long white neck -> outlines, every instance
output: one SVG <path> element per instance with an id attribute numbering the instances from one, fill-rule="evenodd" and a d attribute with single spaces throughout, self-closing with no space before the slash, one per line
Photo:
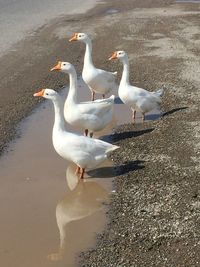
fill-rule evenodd
<path id="1" fill-rule="evenodd" d="M 89 38 L 84 41 L 86 45 L 86 47 L 84 59 L 84 68 L 87 68 L 89 65 L 90 67 L 95 65 L 93 65 L 92 56 L 92 43 L 90 39 Z"/>
<path id="2" fill-rule="evenodd" d="M 69 77 L 69 81 L 70 87 L 69 85 L 69 90 L 67 98 L 65 102 L 65 104 L 67 103 L 71 103 L 76 104 L 77 102 L 77 76 L 76 71 L 74 67 L 72 67 L 68 73 Z"/>
<path id="3" fill-rule="evenodd" d="M 120 84 L 128 84 L 128 85 L 130 84 L 129 79 L 129 63 L 128 58 L 126 55 L 125 57 L 120 59 L 123 64 L 123 71 L 121 80 Z"/>
<path id="4" fill-rule="evenodd" d="M 59 95 L 57 95 L 56 99 L 53 99 L 52 101 L 54 106 L 55 116 L 53 130 L 53 135 L 56 132 L 61 131 L 65 131 L 65 125 L 63 111 L 63 105 L 61 99 Z"/>

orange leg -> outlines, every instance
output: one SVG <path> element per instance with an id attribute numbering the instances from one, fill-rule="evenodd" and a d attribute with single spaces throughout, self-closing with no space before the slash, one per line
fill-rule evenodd
<path id="1" fill-rule="evenodd" d="M 75 173 L 76 175 L 80 173 L 81 168 L 78 166 L 77 167 Z"/>
<path id="2" fill-rule="evenodd" d="M 93 90 L 92 93 L 91 100 L 94 101 L 95 92 Z"/>
<path id="3" fill-rule="evenodd" d="M 142 113 L 142 121 L 144 124 L 145 118 L 145 113 Z"/>
<path id="4" fill-rule="evenodd" d="M 132 109 L 132 113 L 133 111 L 132 116 L 132 120 L 134 124 L 135 122 L 136 114 L 136 110 Z"/>
<path id="5" fill-rule="evenodd" d="M 84 134 L 86 137 L 88 134 L 88 129 L 85 129 Z"/>
<path id="6" fill-rule="evenodd" d="M 81 168 L 80 177 L 80 179 L 84 179 L 85 168 Z"/>

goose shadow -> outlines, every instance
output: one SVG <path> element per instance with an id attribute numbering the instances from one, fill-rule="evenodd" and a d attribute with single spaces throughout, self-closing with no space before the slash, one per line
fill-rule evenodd
<path id="1" fill-rule="evenodd" d="M 114 102 L 114 104 L 124 104 L 120 98 L 119 97 L 115 97 Z"/>
<path id="2" fill-rule="evenodd" d="M 93 170 L 88 171 L 87 173 L 90 177 L 91 178 L 97 178 L 95 177 L 102 178 L 111 178 L 125 174 L 126 174 L 133 171 L 139 170 L 145 168 L 144 163 L 146 162 L 142 160 L 136 160 L 134 161 L 127 161 L 122 164 L 123 165 L 115 166 L 109 166 L 97 168 Z"/>
<path id="3" fill-rule="evenodd" d="M 145 115 L 145 121 L 154 121 L 160 119 L 162 115 L 160 111 L 159 113 L 153 113 Z"/>
<path id="4" fill-rule="evenodd" d="M 100 138 L 101 140 L 109 142 L 113 142 L 114 143 L 119 141 L 123 139 L 123 140 L 128 138 L 137 137 L 138 137 L 144 134 L 150 133 L 155 129 L 153 128 L 148 128 L 150 129 L 146 129 L 135 131 L 127 131 L 119 133 L 115 133 L 110 135 L 105 135 Z"/>
<path id="5" fill-rule="evenodd" d="M 188 109 L 187 105 L 186 107 L 182 107 L 176 108 L 173 109 L 163 113 L 161 116 L 162 117 L 168 116 L 176 112 L 183 110 Z"/>

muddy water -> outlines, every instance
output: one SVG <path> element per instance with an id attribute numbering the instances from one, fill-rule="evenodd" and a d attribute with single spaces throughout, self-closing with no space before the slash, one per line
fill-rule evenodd
<path id="1" fill-rule="evenodd" d="M 104 170 L 102 174 L 100 169 L 96 172 L 89 172 L 85 181 L 79 181 L 74 174 L 75 166 L 68 163 L 57 155 L 52 146 L 51 135 L 54 114 L 52 103 L 46 100 L 33 114 L 23 121 L 19 127 L 21 137 L 10 144 L 9 151 L 0 159 L 0 179 L 1 183 L 0 190 L 0 209 L 1 213 L 0 228 L 0 266 L 28 267 L 67 266 L 77 266 L 77 253 L 95 245 L 95 233 L 101 232 L 106 222 L 105 213 L 105 207 L 101 204 L 108 201 L 112 188 L 112 177 L 114 176 L 112 166 L 112 162 L 108 161 L 103 164 Z M 115 111 L 117 120 L 113 120 L 112 125 L 98 135 L 108 134 L 116 123 L 121 123 L 130 122 L 131 118 L 130 110 L 122 104 L 115 104 Z M 81 99 L 89 99 L 89 92 L 80 83 L 79 93 Z M 67 91 L 65 88 L 63 95 L 63 99 Z M 68 131 L 72 128 L 67 126 Z"/>

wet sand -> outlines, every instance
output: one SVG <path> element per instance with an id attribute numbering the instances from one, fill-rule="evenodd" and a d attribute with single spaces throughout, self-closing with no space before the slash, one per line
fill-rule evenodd
<path id="1" fill-rule="evenodd" d="M 20 41 L 24 38 L 32 35 L 33 32 L 42 26 L 48 24 L 51 20 L 60 16 L 83 13 L 95 6 L 96 2 L 95 0 L 88 0 L 84 1 L 75 0 L 71 1 L 71 0 L 64 1 L 60 0 L 54 1 L 48 0 L 36 1 L 16 0 L 18 1 L 0 0 L 0 16 L 1 20 L 0 29 L 1 36 L 0 43 L 0 56 L 1 56 L 10 50 L 15 50 L 15 44 Z"/>
<path id="2" fill-rule="evenodd" d="M 6 62 L 0 70 L 0 94 L 1 134 L 0 148 L 2 152 L 9 140 L 15 136 L 15 127 L 23 117 L 27 116 L 38 103 L 31 95 L 40 88 L 46 87 L 59 89 L 68 82 L 65 74 L 50 74 L 49 70 L 57 60 L 65 60 L 74 63 L 80 75 L 83 59 L 84 45 L 78 43 L 70 45 L 67 40 L 72 31 L 85 31 L 93 36 L 94 50 L 94 64 L 113 71 L 118 70 L 120 79 L 122 66 L 119 62 L 108 63 L 107 58 L 113 50 L 122 49 L 127 51 L 130 59 L 131 69 L 131 81 L 139 86 L 153 90 L 159 87 L 164 83 L 168 89 L 163 102 L 163 110 L 168 111 L 169 116 L 165 116 L 164 120 L 139 126 L 125 125 L 119 134 L 113 136 L 113 141 L 122 147 L 115 157 L 115 163 L 122 166 L 116 169 L 118 177 L 115 181 L 116 194 L 113 196 L 110 208 L 108 230 L 99 239 L 97 248 L 83 255 L 83 266 L 198 266 L 199 258 L 199 229 L 198 225 L 199 195 L 199 159 L 198 92 L 199 78 L 197 72 L 199 68 L 199 4 L 172 4 L 174 1 L 125 1 L 108 1 L 104 3 L 100 2 L 98 6 L 85 15 L 69 16 L 57 19 L 39 29 L 30 37 L 18 44 L 12 52 L 1 58 L 1 62 Z M 16 193 L 11 185 L 3 191 L 5 195 Z M 130 113 L 125 109 L 127 113 L 123 116 L 119 113 L 125 123 L 131 119 Z M 5 209 L 4 221 L 9 218 Z M 17 209 L 12 218 L 15 224 Z M 43 189 L 51 182 L 46 180 Z M 57 196 L 51 197 L 51 201 L 58 199 Z M 32 195 L 31 188 L 28 195 L 30 199 Z M 27 228 L 27 234 L 32 231 Z M 64 187 L 63 175 L 61 179 Z M 57 227 L 54 221 L 54 229 Z M 4 234 L 4 240 L 8 237 Z M 18 167 L 20 171 L 24 169 Z"/>

